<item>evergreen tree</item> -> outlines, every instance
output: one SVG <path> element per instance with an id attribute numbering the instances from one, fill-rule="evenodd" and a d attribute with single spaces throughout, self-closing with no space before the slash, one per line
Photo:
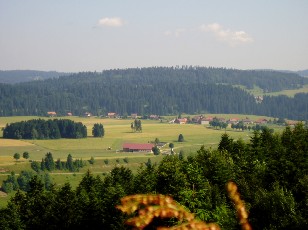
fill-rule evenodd
<path id="1" fill-rule="evenodd" d="M 184 153 L 184 151 L 182 150 L 180 150 L 179 155 L 179 160 L 183 161 L 185 156 Z"/>
<path id="2" fill-rule="evenodd" d="M 50 152 L 48 152 L 45 157 L 44 163 L 45 161 L 45 167 L 48 171 L 52 171 L 55 170 L 55 163 L 53 159 L 52 153 Z"/>
<path id="3" fill-rule="evenodd" d="M 169 147 L 171 151 L 171 154 L 175 153 L 173 152 L 174 144 L 173 143 L 169 143 Z"/>
<path id="4" fill-rule="evenodd" d="M 93 156 L 92 156 L 89 161 L 89 162 L 92 166 L 95 162 L 95 160 Z"/>
<path id="5" fill-rule="evenodd" d="M 178 142 L 184 142 L 184 137 L 181 133 L 180 135 L 179 133 Z"/>
<path id="6" fill-rule="evenodd" d="M 66 163 L 66 167 L 68 170 L 72 172 L 76 170 L 73 162 L 73 158 L 72 158 L 71 154 L 68 154 Z"/>
<path id="7" fill-rule="evenodd" d="M 60 158 L 59 157 L 55 163 L 55 168 L 58 170 L 63 170 L 63 165 Z"/>
<path id="8" fill-rule="evenodd" d="M 98 123 L 94 124 L 93 128 L 92 129 L 92 135 L 95 137 L 103 137 L 104 135 L 104 128 L 102 124 L 96 124 Z"/>
<path id="9" fill-rule="evenodd" d="M 40 163 L 36 161 L 32 161 L 31 163 L 31 167 L 35 172 L 39 172 L 41 169 Z"/>
<path id="10" fill-rule="evenodd" d="M 152 147 L 152 151 L 154 154 L 155 155 L 159 155 L 160 154 L 160 150 L 157 146 L 153 146 L 155 147 Z"/>

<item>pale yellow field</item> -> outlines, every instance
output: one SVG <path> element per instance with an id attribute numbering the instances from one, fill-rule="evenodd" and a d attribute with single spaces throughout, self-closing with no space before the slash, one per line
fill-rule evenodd
<path id="1" fill-rule="evenodd" d="M 30 143 L 22 140 L 20 140 L 6 139 L 0 138 L 0 146 L 3 147 L 13 147 L 28 146 L 32 146 L 34 145 Z"/>

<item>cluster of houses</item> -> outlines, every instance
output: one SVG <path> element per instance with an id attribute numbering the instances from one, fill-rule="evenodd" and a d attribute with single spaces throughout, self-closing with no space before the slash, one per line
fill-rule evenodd
<path id="1" fill-rule="evenodd" d="M 123 117 L 119 114 L 115 112 L 108 112 L 106 116 L 106 118 L 109 118 L 118 119 Z M 151 114 L 151 115 L 147 117 L 152 120 L 159 120 L 161 117 L 159 115 Z M 48 111 L 47 114 L 48 117 L 56 117 L 57 115 L 58 114 L 54 111 Z M 138 118 L 138 114 L 136 113 L 132 113 L 129 118 L 136 119 Z M 85 117 L 91 117 L 93 116 L 92 113 L 88 112 L 86 112 L 82 115 Z M 74 115 L 70 112 L 69 112 L 65 115 L 69 116 L 73 116 Z"/>
<path id="2" fill-rule="evenodd" d="M 54 111 L 48 111 L 47 114 L 48 117 L 56 117 L 57 115 L 58 114 Z M 87 112 L 85 112 L 84 115 L 86 117 L 90 117 L 93 115 L 91 113 Z M 74 115 L 70 112 L 66 113 L 66 116 L 72 116 Z"/>
<path id="3" fill-rule="evenodd" d="M 229 124 L 236 124 L 240 122 L 241 120 L 245 125 L 256 124 L 264 124 L 268 123 L 268 120 L 264 118 L 260 118 L 260 119 L 254 121 L 250 119 L 247 116 L 245 119 L 233 118 L 229 118 L 231 119 L 213 117 L 211 116 L 205 117 L 202 115 L 198 115 L 200 116 L 195 116 L 192 118 L 176 118 L 170 121 L 169 122 L 169 123 L 182 124 L 192 123 L 196 124 L 207 125 L 215 118 L 222 122 Z"/>

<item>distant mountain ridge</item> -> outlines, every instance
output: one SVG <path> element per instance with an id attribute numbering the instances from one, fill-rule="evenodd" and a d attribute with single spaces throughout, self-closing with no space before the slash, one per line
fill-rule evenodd
<path id="1" fill-rule="evenodd" d="M 0 70 L 0 83 L 12 84 L 24 82 L 34 81 L 39 80 L 43 80 L 51 78 L 57 78 L 61 76 L 65 76 L 70 74 L 71 73 L 66 73 L 54 71 L 47 71 L 27 70 Z"/>
<path id="2" fill-rule="evenodd" d="M 66 76 L 74 74 L 74 73 L 63 72 L 53 71 L 49 71 L 27 70 L 0 70 L 0 83 L 12 84 L 26 82 L 32 81 L 43 80 L 51 78 L 57 78 L 61 76 Z M 308 77 L 308 69 L 298 71 L 282 70 L 264 69 L 262 70 L 245 70 L 248 71 L 268 71 L 272 72 L 293 73 L 298 75 L 302 77 Z M 113 71 L 111 70 L 105 70 L 103 72 Z M 160 68 L 165 68 L 163 67 L 157 67 Z"/>

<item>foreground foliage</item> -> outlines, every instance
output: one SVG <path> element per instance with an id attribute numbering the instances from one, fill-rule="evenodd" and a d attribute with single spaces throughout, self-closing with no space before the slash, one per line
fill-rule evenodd
<path id="1" fill-rule="evenodd" d="M 281 134 L 273 133 L 266 128 L 261 131 L 255 131 L 249 143 L 245 143 L 241 140 L 234 140 L 224 133 L 217 150 L 201 148 L 196 155 L 189 156 L 185 158 L 176 156 L 167 156 L 157 165 L 150 162 L 141 166 L 136 174 L 124 167 L 116 167 L 105 177 L 95 176 L 88 172 L 74 191 L 68 183 L 60 187 L 52 186 L 47 191 L 38 177 L 34 176 L 29 183 L 29 189 L 25 192 L 18 191 L 10 201 L 7 207 L 0 210 L 0 229 L 102 229 L 132 229 L 124 223 L 128 219 L 136 217 L 136 213 L 125 214 L 115 207 L 121 204 L 121 198 L 135 194 L 160 194 L 172 197 L 175 201 L 184 206 L 199 220 L 208 223 L 216 223 L 223 229 L 237 229 L 242 228 L 236 216 L 246 216 L 245 212 L 234 209 L 237 198 L 230 200 L 225 188 L 226 183 L 232 179 L 238 186 L 238 191 L 245 202 L 245 206 L 249 215 L 248 220 L 253 229 L 308 229 L 308 130 L 301 123 L 294 128 L 287 127 Z M 177 225 L 179 220 L 174 218 L 160 219 L 155 218 L 143 229 L 154 229 L 159 226 L 166 227 Z"/>

